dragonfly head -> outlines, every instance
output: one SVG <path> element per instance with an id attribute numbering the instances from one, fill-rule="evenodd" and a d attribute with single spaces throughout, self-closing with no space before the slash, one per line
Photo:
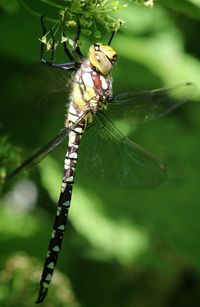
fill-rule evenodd
<path id="1" fill-rule="evenodd" d="M 109 45 L 107 45 L 100 43 L 96 43 L 89 48 L 89 58 L 91 65 L 101 73 L 104 75 L 106 75 L 110 73 L 117 58 L 117 54 L 115 50 Z"/>

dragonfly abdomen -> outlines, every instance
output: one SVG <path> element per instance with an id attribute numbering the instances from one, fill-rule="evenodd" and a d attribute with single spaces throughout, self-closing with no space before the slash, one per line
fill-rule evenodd
<path id="1" fill-rule="evenodd" d="M 64 234 L 66 227 L 68 215 L 69 208 L 71 203 L 71 198 L 74 179 L 78 154 L 79 145 L 81 137 L 84 132 L 85 126 L 82 120 L 82 123 L 77 125 L 69 134 L 69 139 L 67 151 L 65 158 L 64 165 L 64 174 L 62 180 L 61 191 L 57 209 L 57 211 L 53 229 L 50 241 L 42 275 L 40 283 L 39 297 L 36 303 L 41 303 L 44 299 L 47 293 L 49 284 L 50 284 L 57 261 L 61 248 Z"/>

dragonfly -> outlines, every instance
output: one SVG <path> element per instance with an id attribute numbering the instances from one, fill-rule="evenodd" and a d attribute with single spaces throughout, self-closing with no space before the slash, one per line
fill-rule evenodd
<path id="1" fill-rule="evenodd" d="M 52 278 L 61 248 L 68 217 L 78 157 L 80 165 L 88 172 L 95 175 L 100 179 L 124 187 L 155 187 L 164 181 L 166 176 L 165 166 L 147 151 L 123 135 L 112 121 L 119 119 L 128 120 L 131 124 L 145 122 L 164 116 L 185 103 L 189 96 L 192 88 L 192 83 L 186 83 L 174 87 L 149 90 L 138 92 L 125 92 L 114 96 L 112 90 L 112 71 L 117 61 L 118 54 L 111 45 L 114 33 L 107 44 L 95 43 L 89 47 L 88 56 L 84 57 L 77 43 L 80 35 L 80 27 L 78 23 L 77 35 L 74 40 L 74 45 L 71 51 L 64 42 L 64 50 L 70 62 L 56 64 L 53 60 L 47 61 L 44 57 L 44 43 L 41 44 L 41 63 L 51 67 L 49 69 L 61 69 L 67 73 L 73 72 L 70 95 L 66 113 L 65 127 L 49 142 L 26 160 L 5 178 L 9 179 L 21 172 L 37 164 L 65 140 L 68 139 L 66 153 L 64 161 L 64 171 L 56 215 L 40 282 L 39 293 L 36 303 L 42 303 L 46 297 Z M 43 35 L 47 31 L 42 17 Z"/>

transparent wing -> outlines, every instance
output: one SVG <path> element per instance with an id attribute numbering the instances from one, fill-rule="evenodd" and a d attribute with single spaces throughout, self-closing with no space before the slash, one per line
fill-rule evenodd
<path id="1" fill-rule="evenodd" d="M 105 114 L 99 112 L 99 116 L 96 116 L 95 123 L 86 130 L 82 138 L 80 148 L 78 166 L 87 172 L 94 175 L 101 180 L 116 185 L 127 187 L 155 187 L 164 181 L 166 176 L 166 172 L 163 164 L 158 161 L 149 153 L 144 149 L 123 136 L 112 123 Z"/>
<path id="2" fill-rule="evenodd" d="M 49 112 L 58 106 L 65 106 L 68 101 L 69 94 L 71 90 L 71 86 L 72 72 L 70 71 L 65 71 L 61 69 L 57 68 L 50 67 L 47 65 L 41 64 L 36 65 L 32 65 L 26 72 L 25 80 L 24 81 L 26 85 L 25 90 L 26 90 L 26 94 L 30 101 L 35 105 L 41 109 Z"/>
<path id="3" fill-rule="evenodd" d="M 65 140 L 69 133 L 69 129 L 67 128 L 65 128 L 61 130 L 59 134 L 48 143 L 39 150 L 34 154 L 27 159 L 18 167 L 12 172 L 11 173 L 7 175 L 5 179 L 9 179 L 14 176 L 23 171 L 37 164 L 42 160 L 52 151 Z"/>
<path id="4" fill-rule="evenodd" d="M 191 83 L 186 83 L 181 85 L 170 88 L 164 88 L 156 89 L 148 91 L 136 92 L 129 92 L 120 94 L 115 96 L 111 101 L 108 106 L 108 115 L 112 118 L 116 118 L 125 119 L 132 122 L 137 123 L 142 123 L 157 118 L 164 116 L 169 113 L 183 104 L 192 96 L 194 89 L 194 85 Z"/>

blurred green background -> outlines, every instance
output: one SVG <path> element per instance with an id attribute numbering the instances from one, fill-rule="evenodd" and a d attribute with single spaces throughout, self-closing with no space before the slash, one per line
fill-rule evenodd
<path id="1" fill-rule="evenodd" d="M 69 222 L 56 272 L 46 300 L 42 306 L 129 307 L 200 306 L 200 243 L 200 207 L 199 194 L 200 165 L 199 160 L 200 144 L 199 139 L 200 127 L 199 123 L 200 115 L 199 101 L 200 93 L 200 42 L 199 37 L 200 21 L 200 1 L 172 0 L 159 0 L 152 9 L 130 3 L 128 8 L 115 13 L 127 23 L 114 38 L 113 45 L 119 55 L 119 60 L 114 71 L 114 91 L 119 93 L 128 90 L 149 89 L 191 81 L 196 84 L 196 90 L 190 101 L 174 112 L 166 117 L 134 128 L 128 135 L 131 139 L 149 150 L 168 166 L 168 178 L 163 185 L 153 190 L 138 190 L 124 189 L 101 183 L 90 175 L 77 172 L 69 218 Z M 0 1 L 0 56 L 1 60 L 0 79 L 0 168 L 2 175 L 6 168 L 11 171 L 20 160 L 26 157 L 50 139 L 63 127 L 65 106 L 42 104 L 40 97 L 45 96 L 46 83 L 59 81 L 59 77 L 53 71 L 51 76 L 43 75 L 38 64 L 41 32 L 39 18 L 31 14 L 16 1 Z M 33 306 L 37 296 L 38 285 L 56 210 L 56 204 L 59 194 L 66 143 L 37 167 L 2 186 L 0 206 L 0 306 Z M 89 45 L 93 43 L 94 37 L 82 37 L 82 46 L 85 53 Z M 58 59 L 64 63 L 64 55 L 59 54 Z M 109 35 L 105 33 L 106 42 Z"/>

